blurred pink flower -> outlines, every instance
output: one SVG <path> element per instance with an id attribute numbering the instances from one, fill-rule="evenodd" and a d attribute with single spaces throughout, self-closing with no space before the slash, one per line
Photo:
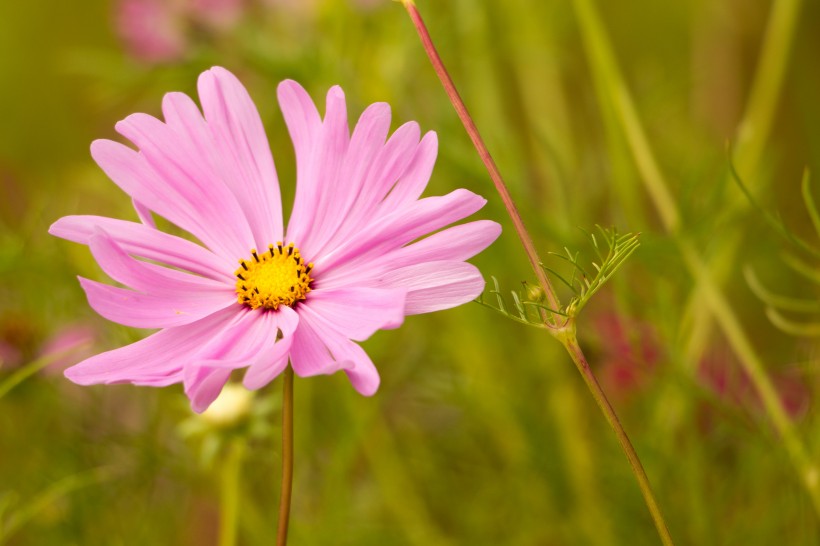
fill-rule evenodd
<path id="1" fill-rule="evenodd" d="M 89 325 L 83 324 L 70 324 L 57 331 L 53 336 L 46 340 L 40 350 L 40 357 L 55 357 L 55 360 L 43 370 L 47 373 L 62 372 L 78 358 L 86 358 L 92 355 L 92 349 L 97 337 L 97 331 Z"/>
<path id="2" fill-rule="evenodd" d="M 118 33 L 124 42 L 129 53 L 136 58 L 149 62 L 163 62 L 175 60 L 183 56 L 187 45 L 184 24 L 179 2 L 164 0 L 120 0 L 117 7 L 116 22 Z"/>
<path id="3" fill-rule="evenodd" d="M 189 15 L 192 19 L 215 29 L 228 29 L 233 27 L 239 22 L 244 10 L 244 0 L 187 0 L 187 10 Z"/>
<path id="4" fill-rule="evenodd" d="M 165 122 L 144 114 L 133 114 L 115 127 L 140 150 L 107 140 L 92 143 L 93 158 L 120 188 L 132 197 L 142 223 L 92 216 L 69 216 L 56 221 L 50 233 L 89 246 L 101 269 L 128 290 L 80 278 L 92 307 L 105 318 L 133 327 L 162 329 L 139 342 L 88 359 L 65 371 L 68 378 L 79 384 L 128 382 L 156 387 L 182 382 L 196 412 L 201 412 L 215 399 L 234 369 L 247 368 L 243 382 L 250 390 L 262 387 L 282 372 L 289 360 L 296 374 L 304 377 L 344 370 L 357 391 L 371 396 L 380 384 L 376 368 L 358 344 L 379 329 L 397 328 L 406 315 L 451 308 L 474 299 L 485 284 L 478 270 L 464 261 L 487 247 L 501 233 L 498 223 L 477 220 L 417 239 L 477 212 L 486 200 L 462 188 L 444 196 L 419 199 L 428 182 L 437 154 L 437 137 L 432 131 L 422 137 L 415 121 L 400 126 L 386 142 L 391 118 L 389 105 L 377 102 L 366 109 L 350 135 L 344 95 L 339 86 L 329 89 L 324 120 L 303 88 L 291 80 L 280 83 L 277 96 L 295 148 L 298 181 L 292 213 L 285 233 L 277 175 L 261 120 L 246 90 L 230 72 L 216 67 L 200 75 L 198 86 L 204 117 L 189 96 L 169 92 L 162 103 Z M 156 229 L 150 210 L 197 237 L 203 246 Z"/>
<path id="5" fill-rule="evenodd" d="M 6 340 L 0 339 L 0 369 L 6 368 L 7 369 L 17 367 L 22 360 L 22 353 L 19 348 Z"/>
<path id="6" fill-rule="evenodd" d="M 700 362 L 699 375 L 700 380 L 718 396 L 726 402 L 742 408 L 760 408 L 762 404 L 750 378 L 728 349 L 724 348 L 713 348 Z M 808 409 L 810 400 L 810 391 L 799 375 L 781 371 L 772 375 L 773 382 L 786 412 L 795 420 L 805 414 Z"/>
<path id="7" fill-rule="evenodd" d="M 117 31 L 124 42 L 129 53 L 136 58 L 150 63 L 167 62 L 180 59 L 188 49 L 191 35 L 191 27 L 199 25 L 215 31 L 225 31 L 231 29 L 239 22 L 244 10 L 244 0 L 118 0 L 116 21 Z"/>
<path id="8" fill-rule="evenodd" d="M 595 318 L 596 331 L 600 333 L 601 343 L 602 380 L 606 385 L 606 390 L 616 395 L 625 396 L 640 389 L 656 369 L 661 357 L 659 346 L 653 329 L 649 324 L 638 322 L 627 317 L 623 317 L 614 312 L 606 312 Z"/>

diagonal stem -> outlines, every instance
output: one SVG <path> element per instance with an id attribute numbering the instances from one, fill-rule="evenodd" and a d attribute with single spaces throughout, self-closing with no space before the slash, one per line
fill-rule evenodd
<path id="1" fill-rule="evenodd" d="M 429 58 L 464 126 L 487 169 L 523 244 L 533 269 L 550 305 L 554 310 L 559 308 L 558 300 L 538 257 L 532 239 L 526 229 L 504 181 L 464 104 L 435 47 L 419 12 L 412 0 L 401 0 L 411 18 Z M 615 412 L 593 373 L 576 339 L 574 318 L 570 317 L 562 324 L 556 325 L 552 317 L 550 321 L 551 332 L 565 347 L 583 378 L 593 397 L 616 435 L 635 475 L 662 542 L 666 546 L 672 546 L 673 542 L 659 507 L 655 499 L 648 479 L 637 454 Z"/>
<path id="2" fill-rule="evenodd" d="M 542 267 L 542 263 L 539 257 L 532 239 L 525 227 L 521 216 L 497 167 L 441 59 L 434 45 L 420 14 L 412 0 L 401 0 L 412 20 L 435 71 L 488 172 L 495 187 L 498 192 L 520 238 L 539 283 L 544 291 L 548 302 L 551 309 L 560 309 L 558 299 L 552 286 Z"/>
<path id="3" fill-rule="evenodd" d="M 277 546 L 286 546 L 287 542 L 293 477 L 293 369 L 288 365 L 283 374 L 283 397 L 282 420 L 282 474 L 278 531 L 277 536 Z"/>
<path id="4" fill-rule="evenodd" d="M 651 485 L 635 449 L 628 437 L 615 411 L 593 373 L 579 344 L 573 328 L 567 331 L 564 336 L 559 338 L 567 350 L 596 402 L 616 436 L 638 482 L 646 504 L 649 510 L 661 539 L 663 545 L 672 545 L 673 541 L 663 517 L 659 506 L 652 493 Z"/>

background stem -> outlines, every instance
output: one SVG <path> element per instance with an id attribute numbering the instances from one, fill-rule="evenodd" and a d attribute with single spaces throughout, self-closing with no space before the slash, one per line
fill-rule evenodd
<path id="1" fill-rule="evenodd" d="M 817 465 L 812 461 L 804 444 L 798 435 L 764 366 L 733 308 L 714 277 L 714 273 L 691 241 L 682 236 L 680 216 L 669 184 L 656 159 L 630 93 L 620 72 L 604 27 L 593 0 L 573 0 L 595 83 L 605 90 L 601 95 L 609 98 L 617 113 L 623 132 L 648 193 L 666 229 L 675 240 L 685 265 L 696 283 L 698 292 L 702 295 L 702 305 L 696 309 L 701 316 L 705 310 L 714 317 L 752 383 L 774 428 L 782 439 L 787 453 L 813 503 L 816 512 L 820 515 L 820 482 Z"/>
<path id="2" fill-rule="evenodd" d="M 230 443 L 222 469 L 221 486 L 220 529 L 219 546 L 233 546 L 237 545 L 238 527 L 238 514 L 242 464 L 244 456 L 244 441 L 240 438 L 233 438 Z"/>
<path id="3" fill-rule="evenodd" d="M 288 365 L 283 374 L 282 440 L 282 475 L 278 531 L 277 536 L 277 546 L 285 546 L 287 542 L 293 475 L 293 369 Z"/>

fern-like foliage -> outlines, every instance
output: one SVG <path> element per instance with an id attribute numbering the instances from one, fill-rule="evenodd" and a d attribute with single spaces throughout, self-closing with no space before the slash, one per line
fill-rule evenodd
<path id="1" fill-rule="evenodd" d="M 507 295 L 502 291 L 496 278 L 491 276 L 492 287 L 488 289 L 475 301 L 517 322 L 540 328 L 551 328 L 549 319 L 556 316 L 564 319 L 555 321 L 558 325 L 573 320 L 581 310 L 622 265 L 639 246 L 638 233 L 619 234 L 615 228 L 609 229 L 596 225 L 597 232 L 585 232 L 597 257 L 585 267 L 580 260 L 580 252 L 573 252 L 565 246 L 563 253 L 549 253 L 561 267 L 552 267 L 541 264 L 548 277 L 566 286 L 572 294 L 568 303 L 555 310 L 545 305 L 543 291 L 524 282 L 521 290 L 510 290 Z"/>
<path id="2" fill-rule="evenodd" d="M 776 293 L 765 287 L 751 267 L 747 266 L 744 270 L 744 275 L 750 289 L 766 306 L 766 315 L 775 327 L 791 335 L 806 337 L 820 337 L 820 302 L 816 299 L 807 299 L 784 296 Z M 730 163 L 731 174 L 752 205 L 761 212 L 774 231 L 794 247 L 816 259 L 820 257 L 820 248 L 795 235 L 783 224 L 782 220 L 762 207 L 743 183 L 739 175 Z M 812 264 L 793 252 L 783 252 L 783 263 L 798 274 L 813 283 L 820 285 L 820 274 L 816 263 Z M 809 172 L 805 171 L 801 186 L 803 200 L 815 231 L 820 239 L 820 213 L 811 192 Z"/>

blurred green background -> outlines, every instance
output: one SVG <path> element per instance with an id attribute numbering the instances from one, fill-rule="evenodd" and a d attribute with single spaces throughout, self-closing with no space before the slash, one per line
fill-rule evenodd
<path id="1" fill-rule="evenodd" d="M 734 158 L 741 175 L 767 211 L 780 212 L 790 232 L 813 243 L 817 240 L 800 191 L 803 168 L 820 173 L 820 3 L 799 1 L 719 0 L 598 2 L 605 41 L 586 0 L 418 0 L 434 39 L 508 182 L 542 253 L 590 249 L 582 230 L 600 224 L 641 233 L 642 247 L 581 315 L 578 336 L 635 445 L 678 544 L 820 544 L 820 518 L 737 357 L 703 303 L 692 297 L 694 284 L 676 242 L 685 238 L 714 270 L 814 464 L 819 457 L 817 339 L 805 335 L 820 315 L 808 312 L 775 326 L 741 272 L 751 267 L 768 290 L 816 302 L 817 257 L 778 236 L 727 175 L 727 142 L 741 149 Z M 248 85 L 265 122 L 286 199 L 293 195 L 293 151 L 275 100 L 275 86 L 285 77 L 299 80 L 320 104 L 331 84 L 343 86 L 353 120 L 372 101 L 388 101 L 394 110 L 394 126 L 411 119 L 439 134 L 441 153 L 427 195 L 466 187 L 490 199 L 478 216 L 500 221 L 506 232 L 474 263 L 510 290 L 532 278 L 516 235 L 400 4 L 388 1 L 86 0 L 82 2 L 0 2 L 0 545 L 217 545 L 223 485 L 241 459 L 239 545 L 271 545 L 275 533 L 280 469 L 279 381 L 254 396 L 251 412 L 235 422 L 219 425 L 192 414 L 180 388 L 78 387 L 61 377 L 62 368 L 88 355 L 135 340 L 146 334 L 103 321 L 88 308 L 75 276 L 104 279 L 86 248 L 47 236 L 48 225 L 66 213 L 135 218 L 129 202 L 93 163 L 87 149 L 94 138 L 114 138 L 114 122 L 137 110 L 159 115 L 162 94 L 173 89 L 194 94 L 197 73 L 213 65 L 226 66 Z M 626 460 L 564 351 L 543 332 L 517 324 L 473 303 L 457 309 L 408 319 L 402 329 L 379 333 L 364 344 L 382 374 L 382 387 L 374 398 L 359 397 L 342 374 L 296 381 L 296 463 L 291 544 L 488 545 L 657 545 L 658 539 Z M 623 129 L 623 95 L 630 95 L 682 219 L 671 235 L 644 185 L 647 178 Z M 780 41 L 771 45 L 772 66 L 760 72 L 761 50 L 773 10 L 781 10 Z M 624 85 L 617 83 L 600 50 L 619 59 Z M 740 131 L 742 119 L 764 119 L 769 115 L 749 133 Z M 788 261 L 796 256 L 806 265 L 803 276 Z"/>

